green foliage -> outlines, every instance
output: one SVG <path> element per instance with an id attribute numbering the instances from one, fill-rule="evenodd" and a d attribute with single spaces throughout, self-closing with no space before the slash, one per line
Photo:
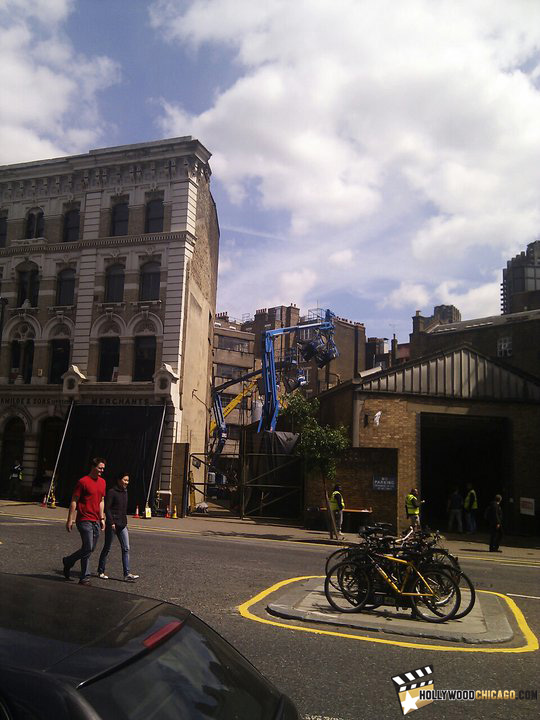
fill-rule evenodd
<path id="1" fill-rule="evenodd" d="M 336 429 L 320 425 L 317 418 L 319 407 L 318 399 L 308 400 L 299 393 L 295 393 L 290 399 L 287 407 L 283 414 L 291 419 L 295 430 L 300 432 L 300 439 L 297 446 L 298 452 L 303 458 L 308 470 L 318 469 L 324 478 L 333 479 L 336 471 L 336 462 L 341 453 L 350 445 L 346 429 L 342 426 Z"/>

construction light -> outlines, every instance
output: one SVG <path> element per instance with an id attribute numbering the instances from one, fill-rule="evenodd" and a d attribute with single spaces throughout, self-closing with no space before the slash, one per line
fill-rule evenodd
<path id="1" fill-rule="evenodd" d="M 298 388 L 306 385 L 307 381 L 303 370 L 298 369 L 296 378 L 285 377 L 284 381 L 286 388 L 288 392 L 292 392 Z"/>
<path id="2" fill-rule="evenodd" d="M 318 367 L 322 368 L 339 356 L 338 350 L 333 340 L 329 340 L 326 346 L 324 346 L 317 351 L 315 355 L 315 360 Z"/>
<path id="3" fill-rule="evenodd" d="M 300 347 L 300 353 L 304 361 L 310 361 L 314 357 L 315 357 L 318 351 L 325 347 L 324 343 L 320 336 L 316 336 L 314 339 L 310 340 L 303 341 L 299 341 L 298 343 Z"/>

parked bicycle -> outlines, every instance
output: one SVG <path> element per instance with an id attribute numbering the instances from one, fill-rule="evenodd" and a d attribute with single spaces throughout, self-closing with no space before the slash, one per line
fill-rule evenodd
<path id="1" fill-rule="evenodd" d="M 458 559 L 443 548 L 436 545 L 440 542 L 440 535 L 411 530 L 401 538 L 387 535 L 390 526 L 381 523 L 365 529 L 360 534 L 360 543 L 336 550 L 328 559 L 325 586 L 325 593 L 330 605 L 341 612 L 357 612 L 374 609 L 384 604 L 391 604 L 400 607 L 410 607 L 417 616 L 430 622 L 442 622 L 463 617 L 469 613 L 474 605 L 476 596 L 472 583 L 459 566 Z"/>

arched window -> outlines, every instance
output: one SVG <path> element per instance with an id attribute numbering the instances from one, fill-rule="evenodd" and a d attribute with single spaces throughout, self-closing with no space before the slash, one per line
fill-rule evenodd
<path id="1" fill-rule="evenodd" d="M 111 382 L 116 380 L 116 375 L 118 371 L 119 363 L 119 358 L 120 342 L 118 337 L 102 337 L 99 341 L 99 357 L 98 382 Z"/>
<path id="2" fill-rule="evenodd" d="M 128 229 L 129 207 L 127 202 L 121 202 L 113 205 L 111 216 L 111 229 L 110 236 L 122 236 L 128 234 Z"/>
<path id="3" fill-rule="evenodd" d="M 75 276 L 75 270 L 70 268 L 60 271 L 57 277 L 57 282 L 56 305 L 59 306 L 69 306 L 74 304 Z"/>
<path id="4" fill-rule="evenodd" d="M 153 199 L 147 202 L 145 212 L 145 233 L 163 232 L 164 207 L 162 198 L 157 199 Z"/>
<path id="5" fill-rule="evenodd" d="M 15 382 L 29 384 L 31 383 L 34 353 L 34 341 L 35 335 L 33 329 L 28 322 L 23 322 L 17 327 L 12 336 L 11 351 L 11 365 L 10 382 Z"/>
<path id="6" fill-rule="evenodd" d="M 39 273 L 36 267 L 23 266 L 24 269 L 18 270 L 18 291 L 17 306 L 21 307 L 25 301 L 29 302 L 31 307 L 37 307 L 38 303 L 39 289 Z"/>
<path id="7" fill-rule="evenodd" d="M 28 213 L 26 221 L 25 237 L 27 239 L 44 237 L 44 214 L 42 210 L 36 209 L 37 210 L 32 210 Z"/>
<path id="8" fill-rule="evenodd" d="M 105 290 L 105 302 L 123 302 L 124 282 L 124 267 L 119 264 L 115 264 L 108 267 L 106 271 Z"/>
<path id="9" fill-rule="evenodd" d="M 141 268 L 140 273 L 139 296 L 139 300 L 159 300 L 160 284 L 160 262 L 152 261 L 144 264 Z"/>
<path id="10" fill-rule="evenodd" d="M 156 346 L 156 338 L 153 336 L 140 336 L 135 338 L 134 347 L 134 360 L 133 381 L 151 381 L 155 370 Z"/>
<path id="11" fill-rule="evenodd" d="M 67 370 L 69 366 L 70 352 L 70 343 L 69 339 L 55 339 L 50 342 L 50 356 L 49 379 L 49 383 L 54 384 L 62 384 L 62 376 Z"/>
<path id="12" fill-rule="evenodd" d="M 79 240 L 80 222 L 80 212 L 79 208 L 74 208 L 69 210 L 64 214 L 63 231 L 63 242 L 74 242 Z"/>

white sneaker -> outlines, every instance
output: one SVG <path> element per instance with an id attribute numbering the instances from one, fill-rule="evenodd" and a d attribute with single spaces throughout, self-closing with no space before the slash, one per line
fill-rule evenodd
<path id="1" fill-rule="evenodd" d="M 124 581 L 129 582 L 133 582 L 140 577 L 139 576 L 139 575 L 128 573 L 130 574 L 128 574 L 124 576 Z"/>
<path id="2" fill-rule="evenodd" d="M 107 575 L 104 573 L 99 573 L 98 576 L 101 579 L 109 579 Z"/>

